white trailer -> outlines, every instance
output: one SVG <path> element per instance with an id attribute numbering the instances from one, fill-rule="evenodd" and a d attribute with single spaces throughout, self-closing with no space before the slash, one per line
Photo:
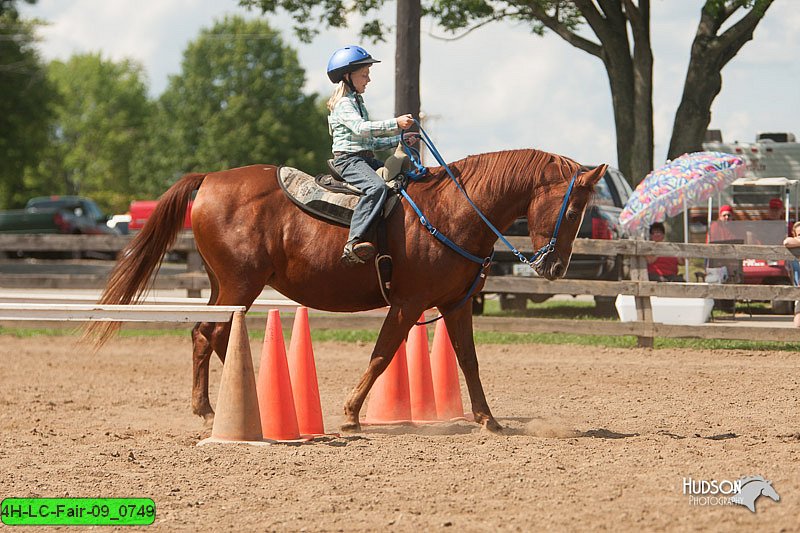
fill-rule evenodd
<path id="1" fill-rule="evenodd" d="M 751 143 L 736 141 L 732 143 L 718 142 L 709 142 L 703 143 L 703 150 L 724 152 L 740 156 L 745 159 L 747 166 L 746 178 L 756 178 L 783 177 L 793 180 L 800 180 L 800 143 L 796 142 L 794 134 L 788 133 L 764 133 L 757 135 L 757 140 Z"/>

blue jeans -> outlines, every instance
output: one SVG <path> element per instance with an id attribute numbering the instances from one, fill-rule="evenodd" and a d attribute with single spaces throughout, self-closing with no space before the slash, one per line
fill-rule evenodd
<path id="1" fill-rule="evenodd" d="M 785 265 L 790 276 L 792 282 L 794 286 L 800 286 L 800 262 L 797 260 L 793 260 L 791 261 L 786 261 Z M 796 300 L 794 303 L 794 313 L 796 314 L 800 313 L 800 300 Z"/>
<path id="2" fill-rule="evenodd" d="M 381 214 L 383 205 L 389 193 L 389 189 L 383 179 L 374 171 L 383 166 L 382 162 L 378 159 L 351 154 L 338 156 L 334 161 L 334 165 L 346 182 L 356 187 L 364 193 L 357 204 L 353 212 L 348 240 L 356 239 L 363 240 L 369 228 Z"/>

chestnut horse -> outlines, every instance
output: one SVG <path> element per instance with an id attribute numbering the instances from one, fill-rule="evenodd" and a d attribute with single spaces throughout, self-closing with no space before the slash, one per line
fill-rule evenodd
<path id="1" fill-rule="evenodd" d="M 323 221 L 299 209 L 284 193 L 276 180 L 276 166 L 255 165 L 218 172 L 186 175 L 165 192 L 145 226 L 120 255 L 99 304 L 126 304 L 138 302 L 150 286 L 150 279 L 181 230 L 188 201 L 193 191 L 199 189 L 192 208 L 192 228 L 197 248 L 204 262 L 211 286 L 209 305 L 251 305 L 267 284 L 289 298 L 314 309 L 346 313 L 385 307 L 374 264 L 344 265 L 339 260 L 349 229 Z M 489 410 L 480 379 L 474 342 L 470 300 L 460 307 L 481 267 L 439 242 L 424 226 L 406 201 L 388 217 L 388 243 L 394 266 L 389 308 L 365 373 L 345 402 L 343 430 L 360 430 L 359 411 L 374 381 L 382 373 L 414 323 L 426 309 L 436 307 L 442 312 L 468 388 L 474 420 L 493 432 L 502 429 Z M 530 149 L 497 152 L 470 156 L 450 166 L 474 204 L 502 231 L 520 216 L 527 216 L 532 242 L 536 250 L 550 241 L 572 177 L 576 176 L 573 190 L 569 193 L 555 248 L 534 267 L 546 279 L 560 278 L 567 270 L 574 240 L 596 183 L 605 172 L 606 164 L 589 171 L 571 159 L 550 153 Z M 409 185 L 407 192 L 432 224 L 444 235 L 475 256 L 489 257 L 497 237 L 485 224 L 441 167 L 430 169 L 425 178 Z M 208 419 L 214 416 L 208 395 L 209 361 L 213 350 L 224 361 L 231 323 L 197 323 L 193 329 L 193 412 Z M 99 348 L 116 330 L 120 323 L 99 322 L 90 324 L 87 333 Z"/>

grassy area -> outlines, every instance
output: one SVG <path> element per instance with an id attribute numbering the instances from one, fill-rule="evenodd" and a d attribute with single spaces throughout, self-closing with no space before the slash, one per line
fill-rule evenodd
<path id="1" fill-rule="evenodd" d="M 534 303 L 528 300 L 526 310 L 501 310 L 499 299 L 487 298 L 484 303 L 484 316 L 548 318 L 588 320 L 607 320 L 612 318 L 599 315 L 596 311 L 594 302 L 581 300 L 551 299 L 541 303 Z"/>
<path id="2" fill-rule="evenodd" d="M 636 348 L 636 336 L 609 336 L 554 333 L 516 333 L 475 331 L 475 344 L 547 344 L 551 345 L 560 344 L 617 348 Z M 770 351 L 800 351 L 800 344 L 782 342 L 709 339 L 688 339 L 656 338 L 655 349 L 712 349 Z M 339 330 L 313 329 L 312 334 L 312 342 L 337 342 L 373 344 L 377 339 L 377 330 Z M 37 329 L 0 327 L 0 334 L 24 338 L 40 336 L 65 336 L 77 338 L 79 334 L 76 329 L 57 328 Z M 171 336 L 188 337 L 188 329 L 164 329 L 152 330 L 137 329 L 120 331 L 120 337 L 162 337 Z M 250 339 L 262 340 L 264 336 L 263 331 L 249 332 Z M 290 329 L 284 328 L 284 336 L 288 341 L 291 333 Z M 434 329 L 432 325 L 428 329 L 429 338 L 432 339 Z M 553 307 L 568 307 L 562 303 Z M 546 315 L 552 319 L 554 315 Z M 534 304 L 538 306 L 545 304 Z"/>

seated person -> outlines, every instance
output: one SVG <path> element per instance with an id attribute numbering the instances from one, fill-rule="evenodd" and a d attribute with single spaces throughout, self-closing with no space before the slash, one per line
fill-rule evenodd
<path id="1" fill-rule="evenodd" d="M 784 205 L 783 201 L 779 198 L 771 198 L 768 205 L 768 211 L 765 218 L 767 220 L 782 220 L 784 217 Z"/>
<path id="2" fill-rule="evenodd" d="M 650 281 L 660 281 L 679 282 L 684 281 L 682 277 L 678 275 L 678 269 L 679 259 L 675 257 L 645 256 L 648 266 L 648 276 Z M 655 242 L 662 242 L 665 237 L 665 226 L 660 221 L 652 224 L 649 230 L 650 239 Z"/>
<path id="3" fill-rule="evenodd" d="M 784 204 L 781 199 L 776 197 L 771 199 L 769 202 L 769 208 L 765 220 L 785 220 L 785 215 Z M 787 236 L 791 237 L 794 235 L 791 221 L 787 226 Z"/>
<path id="4" fill-rule="evenodd" d="M 732 207 L 729 205 L 723 205 L 719 208 L 718 219 L 711 224 L 707 238 L 707 243 L 711 243 L 732 240 L 736 238 L 728 224 L 733 220 L 734 216 Z"/>
<path id="5" fill-rule="evenodd" d="M 795 222 L 792 228 L 792 235 L 784 239 L 783 244 L 796 256 L 800 257 L 800 222 Z M 793 285 L 800 286 L 800 264 L 797 259 L 792 261 L 786 261 L 786 267 Z M 800 328 L 800 301 L 795 301 L 794 312 L 794 325 Z"/>

